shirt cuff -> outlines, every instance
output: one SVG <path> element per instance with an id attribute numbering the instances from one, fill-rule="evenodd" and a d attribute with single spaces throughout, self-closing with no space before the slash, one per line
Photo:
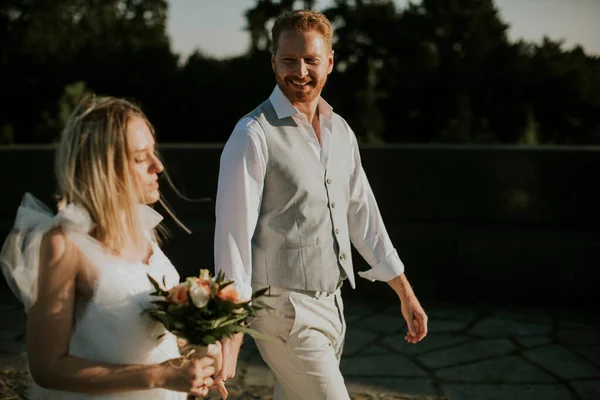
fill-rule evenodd
<path id="1" fill-rule="evenodd" d="M 238 299 L 240 302 L 244 302 L 248 301 L 252 298 L 252 294 L 253 294 L 251 285 L 242 283 L 234 282 L 235 287 L 238 294 Z"/>
<path id="2" fill-rule="evenodd" d="M 386 258 L 370 269 L 366 271 L 359 271 L 358 274 L 361 277 L 371 281 L 380 281 L 387 282 L 391 280 L 404 272 L 404 265 L 398 255 L 396 249 L 386 257 Z"/>

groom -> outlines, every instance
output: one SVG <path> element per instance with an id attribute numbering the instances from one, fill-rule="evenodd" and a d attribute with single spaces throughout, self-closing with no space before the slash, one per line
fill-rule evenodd
<path id="1" fill-rule="evenodd" d="M 300 9 L 280 16 L 272 28 L 272 65 L 277 85 L 268 99 L 239 121 L 224 148 L 221 158 L 216 205 L 215 268 L 234 280 L 241 295 L 249 299 L 253 290 L 269 286 L 267 302 L 273 309 L 263 313 L 252 325 L 272 340 L 256 340 L 258 350 L 277 378 L 274 399 L 350 399 L 339 366 L 346 329 L 340 288 L 346 280 L 354 289 L 355 278 L 351 257 L 351 242 L 372 268 L 359 274 L 362 278 L 387 282 L 400 298 L 402 313 L 408 326 L 407 342 L 417 343 L 427 335 L 427 318 L 404 273 L 404 267 L 389 238 L 361 163 L 357 141 L 353 131 L 320 95 L 333 66 L 332 27 L 324 14 Z M 223 341 L 223 369 L 217 378 L 225 380 L 234 376 L 242 337 L 238 336 Z"/>

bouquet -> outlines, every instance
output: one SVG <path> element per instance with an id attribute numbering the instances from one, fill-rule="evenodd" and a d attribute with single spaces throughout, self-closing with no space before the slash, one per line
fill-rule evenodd
<path id="1" fill-rule="evenodd" d="M 152 319 L 159 322 L 179 339 L 183 339 L 186 344 L 180 345 L 182 354 L 186 358 L 201 358 L 207 353 L 209 345 L 240 332 L 248 334 L 256 338 L 267 339 L 249 327 L 248 319 L 261 309 L 267 306 L 257 299 L 266 293 L 267 288 L 255 292 L 249 301 L 241 301 L 232 281 L 228 280 L 221 271 L 215 278 L 211 276 L 208 270 L 202 268 L 198 277 L 189 277 L 183 282 L 168 290 L 164 290 L 151 276 L 147 275 L 155 290 L 151 295 L 156 298 L 152 301 L 153 306 L 145 311 Z M 227 398 L 227 390 L 222 380 L 218 385 L 223 399 Z M 221 369 L 219 363 L 215 364 L 216 369 Z M 162 286 L 166 286 L 164 278 Z"/>
<path id="2" fill-rule="evenodd" d="M 239 297 L 232 280 L 228 280 L 221 271 L 215 278 L 211 276 L 208 270 L 202 269 L 198 277 L 189 277 L 183 282 L 168 290 L 163 290 L 155 279 L 147 275 L 155 290 L 151 295 L 155 297 L 152 308 L 145 310 L 152 319 L 161 323 L 169 331 L 179 338 L 184 339 L 189 344 L 188 348 L 193 352 L 200 347 L 205 347 L 223 338 L 241 332 L 248 334 L 256 338 L 265 338 L 248 326 L 248 319 L 261 309 L 267 306 L 257 299 L 266 293 L 267 288 L 255 292 L 249 301 L 239 301 Z"/>

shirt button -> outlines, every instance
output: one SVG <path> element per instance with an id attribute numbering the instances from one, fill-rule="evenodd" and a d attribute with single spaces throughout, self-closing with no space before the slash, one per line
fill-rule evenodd
<path id="1" fill-rule="evenodd" d="M 335 202 L 331 202 L 331 208 L 335 208 Z"/>
<path id="2" fill-rule="evenodd" d="M 336 235 L 337 233 L 338 235 L 340 231 L 337 227 L 335 230 Z"/>
<path id="3" fill-rule="evenodd" d="M 341 253 L 339 257 L 340 261 L 344 261 L 346 257 L 345 254 Z"/>
<path id="4" fill-rule="evenodd" d="M 327 179 L 326 182 L 327 184 L 331 184 L 332 183 L 331 179 Z"/>

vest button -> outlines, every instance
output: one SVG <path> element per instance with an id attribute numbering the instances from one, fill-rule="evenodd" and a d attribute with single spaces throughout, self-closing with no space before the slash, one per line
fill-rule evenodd
<path id="1" fill-rule="evenodd" d="M 331 179 L 327 179 L 326 182 L 327 184 L 331 184 L 332 183 Z"/>
<path id="2" fill-rule="evenodd" d="M 336 235 L 337 234 L 341 233 L 340 232 L 340 231 L 337 227 L 335 230 Z"/>
<path id="3" fill-rule="evenodd" d="M 331 202 L 331 208 L 335 208 L 335 202 Z"/>
<path id="4" fill-rule="evenodd" d="M 339 257 L 340 261 L 344 261 L 346 257 L 345 254 L 341 253 Z"/>

